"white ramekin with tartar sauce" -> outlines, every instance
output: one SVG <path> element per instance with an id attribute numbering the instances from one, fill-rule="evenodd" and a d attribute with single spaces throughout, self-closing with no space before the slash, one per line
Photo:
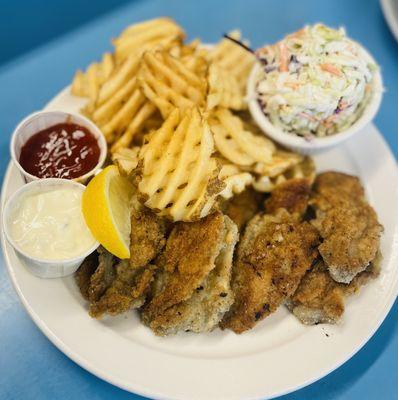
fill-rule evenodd
<path id="1" fill-rule="evenodd" d="M 66 276 L 74 273 L 86 257 L 96 249 L 99 244 L 92 235 L 85 223 L 81 208 L 81 198 L 86 186 L 70 180 L 54 178 L 33 181 L 23 186 L 11 196 L 4 207 L 3 216 L 3 228 L 7 239 L 25 266 L 35 275 L 42 278 L 56 278 Z"/>

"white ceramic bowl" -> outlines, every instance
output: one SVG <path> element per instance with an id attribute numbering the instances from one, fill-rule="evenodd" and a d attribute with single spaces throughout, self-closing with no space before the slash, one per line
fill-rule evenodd
<path id="1" fill-rule="evenodd" d="M 333 135 L 324 137 L 307 139 L 284 131 L 280 128 L 273 125 L 263 111 L 257 100 L 256 89 L 256 79 L 260 66 L 257 62 L 253 68 L 249 77 L 247 87 L 247 94 L 249 109 L 253 118 L 264 133 L 279 144 L 287 148 L 305 155 L 318 153 L 327 150 L 340 144 L 357 134 L 374 118 L 381 104 L 383 89 L 382 78 L 379 68 L 375 73 L 373 84 L 373 94 L 369 102 L 363 111 L 362 115 L 347 129 Z M 365 51 L 371 62 L 376 63 L 371 55 Z"/>
<path id="2" fill-rule="evenodd" d="M 4 206 L 3 215 L 3 229 L 7 240 L 14 249 L 18 257 L 30 272 L 41 278 L 58 278 L 73 274 L 79 267 L 85 258 L 94 251 L 100 244 L 96 241 L 92 246 L 77 257 L 59 260 L 54 260 L 40 259 L 32 256 L 23 251 L 13 239 L 10 233 L 11 215 L 14 206 L 23 195 L 29 192 L 36 192 L 48 187 L 67 186 L 72 186 L 77 187 L 82 191 L 86 190 L 84 185 L 70 180 L 55 178 L 48 178 L 46 179 L 34 180 L 18 189 L 8 200 Z"/>
<path id="3" fill-rule="evenodd" d="M 89 172 L 73 180 L 77 182 L 84 183 L 100 169 L 105 161 L 107 154 L 107 144 L 104 136 L 99 128 L 91 121 L 82 115 L 73 113 L 58 111 L 39 111 L 30 115 L 20 122 L 13 132 L 10 146 L 11 158 L 27 182 L 40 179 L 24 170 L 19 162 L 20 153 L 23 146 L 29 138 L 40 131 L 60 123 L 71 122 L 86 128 L 96 137 L 100 150 L 100 157 L 96 166 Z"/>

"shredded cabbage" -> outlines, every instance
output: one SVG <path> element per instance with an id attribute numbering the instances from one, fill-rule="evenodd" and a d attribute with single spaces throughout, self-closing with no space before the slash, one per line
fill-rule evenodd
<path id="1" fill-rule="evenodd" d="M 257 94 L 260 105 L 272 123 L 287 132 L 310 138 L 315 136 L 320 137 L 337 133 L 351 126 L 361 115 L 373 92 L 373 79 L 377 66 L 373 63 L 360 45 L 347 37 L 343 28 L 336 30 L 320 24 L 307 26 L 275 44 L 259 49 L 257 54 L 262 66 L 257 77 Z"/>

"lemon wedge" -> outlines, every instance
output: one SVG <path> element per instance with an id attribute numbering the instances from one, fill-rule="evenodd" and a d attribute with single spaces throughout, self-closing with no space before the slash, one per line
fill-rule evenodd
<path id="1" fill-rule="evenodd" d="M 90 181 L 83 194 L 82 203 L 82 210 L 86 223 L 94 237 L 111 253 L 121 259 L 130 258 L 130 233 L 131 229 L 130 208 L 130 202 L 133 192 L 133 188 L 130 182 L 124 177 L 120 175 L 117 167 L 113 165 L 107 167 L 97 175 Z"/>

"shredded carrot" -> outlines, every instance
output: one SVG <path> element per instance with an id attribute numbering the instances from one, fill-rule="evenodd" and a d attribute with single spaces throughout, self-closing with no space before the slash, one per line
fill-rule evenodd
<path id="1" fill-rule="evenodd" d="M 335 66 L 331 64 L 326 63 L 324 64 L 320 64 L 320 68 L 325 71 L 335 75 L 338 76 L 342 76 L 342 73 L 340 69 Z"/>
<path id="2" fill-rule="evenodd" d="M 321 122 L 324 126 L 329 127 L 331 126 L 333 122 L 337 117 L 337 115 L 332 115 L 328 117 Z"/>
<path id="3" fill-rule="evenodd" d="M 301 85 L 300 83 L 290 82 L 286 82 L 285 85 L 286 86 L 291 88 L 295 90 L 299 89 Z"/>
<path id="4" fill-rule="evenodd" d="M 297 114 L 304 118 L 309 120 L 313 122 L 317 122 L 317 119 L 314 117 L 304 112 L 300 112 L 302 113 Z"/>
<path id="5" fill-rule="evenodd" d="M 280 60 L 280 68 L 279 68 L 281 72 L 287 72 L 288 70 L 288 54 L 286 46 L 284 42 L 280 42 L 279 44 Z"/>

